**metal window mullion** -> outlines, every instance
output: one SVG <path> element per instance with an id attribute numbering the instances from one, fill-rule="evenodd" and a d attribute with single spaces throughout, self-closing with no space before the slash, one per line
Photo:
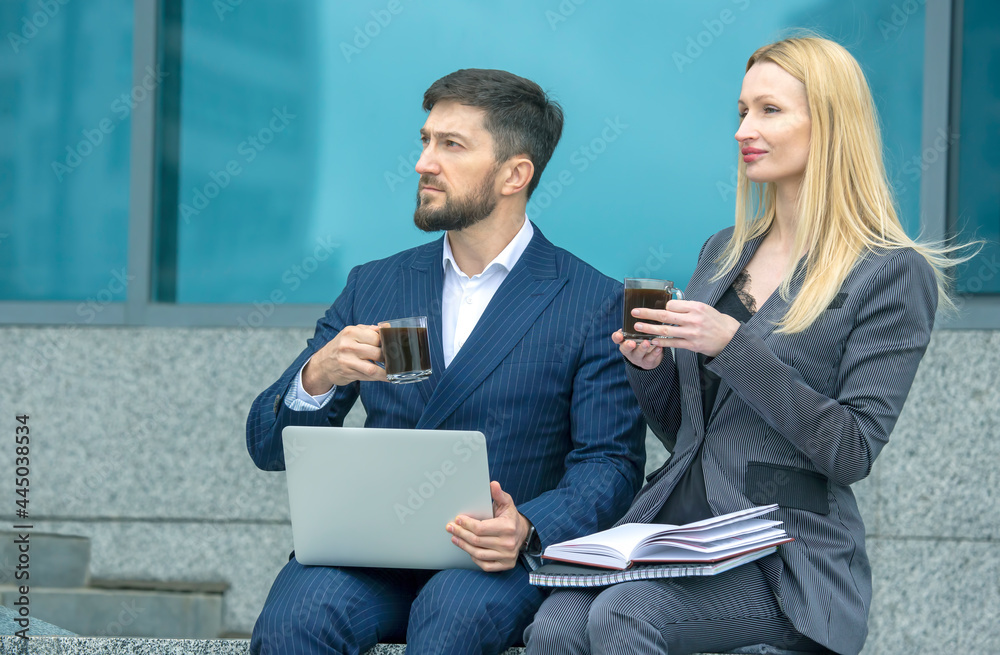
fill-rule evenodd
<path id="1" fill-rule="evenodd" d="M 125 308 L 124 322 L 132 326 L 146 323 L 146 311 L 150 301 L 150 289 L 152 266 L 152 236 L 155 217 L 156 133 L 156 118 L 160 86 L 155 85 L 147 100 L 137 105 L 131 116 L 128 263 L 129 274 L 135 277 L 130 281 Z M 139 87 L 149 70 L 157 71 L 158 64 L 158 42 L 161 0 L 134 2 L 134 19 L 132 75 L 133 84 Z"/>
<path id="2" fill-rule="evenodd" d="M 243 333 L 256 331 L 260 329 L 287 328 L 311 328 L 330 306 L 323 304 L 291 304 L 275 306 L 262 306 L 251 304 L 189 304 L 151 303 L 147 308 L 146 318 L 147 324 L 162 327 L 214 327 L 227 328 Z"/>
<path id="3" fill-rule="evenodd" d="M 112 303 L 104 305 L 91 305 L 84 301 L 79 302 L 63 301 L 4 301 L 0 306 L 0 327 L 40 326 L 44 325 L 70 327 L 120 325 L 124 322 L 125 314 L 124 303 Z"/>
<path id="4" fill-rule="evenodd" d="M 949 109 L 951 94 L 952 26 L 953 0 L 933 0 L 925 4 L 924 75 L 922 110 L 922 153 L 934 150 L 936 139 L 939 144 L 941 132 L 951 135 Z M 948 165 L 929 166 L 922 172 L 920 194 L 920 225 L 923 238 L 932 241 L 941 241 L 947 238 Z M 948 153 L 943 153 L 938 161 L 949 162 Z M 952 142 L 950 135 L 947 140 L 949 150 Z"/>

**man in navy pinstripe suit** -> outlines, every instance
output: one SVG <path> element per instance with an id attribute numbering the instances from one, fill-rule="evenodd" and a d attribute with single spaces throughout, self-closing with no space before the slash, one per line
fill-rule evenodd
<path id="1" fill-rule="evenodd" d="M 561 135 L 562 111 L 535 83 L 503 71 L 461 70 L 437 81 L 425 93 L 423 107 L 429 114 L 421 132 L 425 150 L 415 167 L 420 176 L 414 221 L 423 231 L 447 231 L 445 238 L 351 270 L 345 289 L 320 321 L 307 347 L 278 380 L 255 399 L 248 418 L 247 445 L 254 462 L 265 471 L 285 468 L 280 433 L 285 425 L 340 425 L 359 395 L 367 411 L 367 427 L 479 429 L 487 436 L 495 518 L 482 521 L 460 516 L 446 527 L 455 546 L 467 551 L 481 570 L 422 571 L 301 566 L 292 556 L 275 581 L 253 632 L 252 653 L 362 653 L 380 640 L 405 638 L 409 653 L 497 653 L 516 642 L 543 598 L 527 581 L 530 554 L 545 545 L 607 528 L 627 509 L 640 484 L 644 461 L 644 422 L 625 376 L 625 363 L 606 336 L 621 325 L 622 286 L 551 243 L 525 217 L 525 206 Z M 433 375 L 419 384 L 393 385 L 385 383 L 377 321 L 427 314 Z M 358 462 L 378 475 L 378 462 Z"/>

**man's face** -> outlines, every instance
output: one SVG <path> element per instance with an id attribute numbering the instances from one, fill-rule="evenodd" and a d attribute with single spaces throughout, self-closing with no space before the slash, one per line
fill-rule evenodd
<path id="1" fill-rule="evenodd" d="M 460 230 L 475 224 L 490 215 L 496 207 L 499 195 L 497 173 L 500 167 L 495 159 L 492 138 L 483 125 L 485 111 L 449 100 L 435 104 L 421 130 L 423 152 L 414 169 L 420 174 L 414 222 L 423 231 Z"/>

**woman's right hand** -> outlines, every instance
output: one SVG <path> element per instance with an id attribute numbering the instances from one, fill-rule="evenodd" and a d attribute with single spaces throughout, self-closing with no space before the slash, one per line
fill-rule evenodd
<path id="1" fill-rule="evenodd" d="M 620 352 L 635 366 L 648 370 L 655 368 L 661 363 L 664 348 L 649 340 L 644 340 L 638 343 L 634 340 L 624 338 L 622 330 L 617 330 L 612 336 L 612 340 L 619 345 Z"/>

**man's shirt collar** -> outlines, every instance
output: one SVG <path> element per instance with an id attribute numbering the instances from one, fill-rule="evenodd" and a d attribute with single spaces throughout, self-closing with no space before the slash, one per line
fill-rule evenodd
<path id="1" fill-rule="evenodd" d="M 450 264 L 452 269 L 460 278 L 471 279 L 476 279 L 494 271 L 497 267 L 502 268 L 506 273 L 510 272 L 526 248 L 534 233 L 530 220 L 526 216 L 523 225 L 506 247 L 489 263 L 481 273 L 470 278 L 462 272 L 455 261 L 447 233 L 444 238 L 442 265 L 447 273 Z"/>

